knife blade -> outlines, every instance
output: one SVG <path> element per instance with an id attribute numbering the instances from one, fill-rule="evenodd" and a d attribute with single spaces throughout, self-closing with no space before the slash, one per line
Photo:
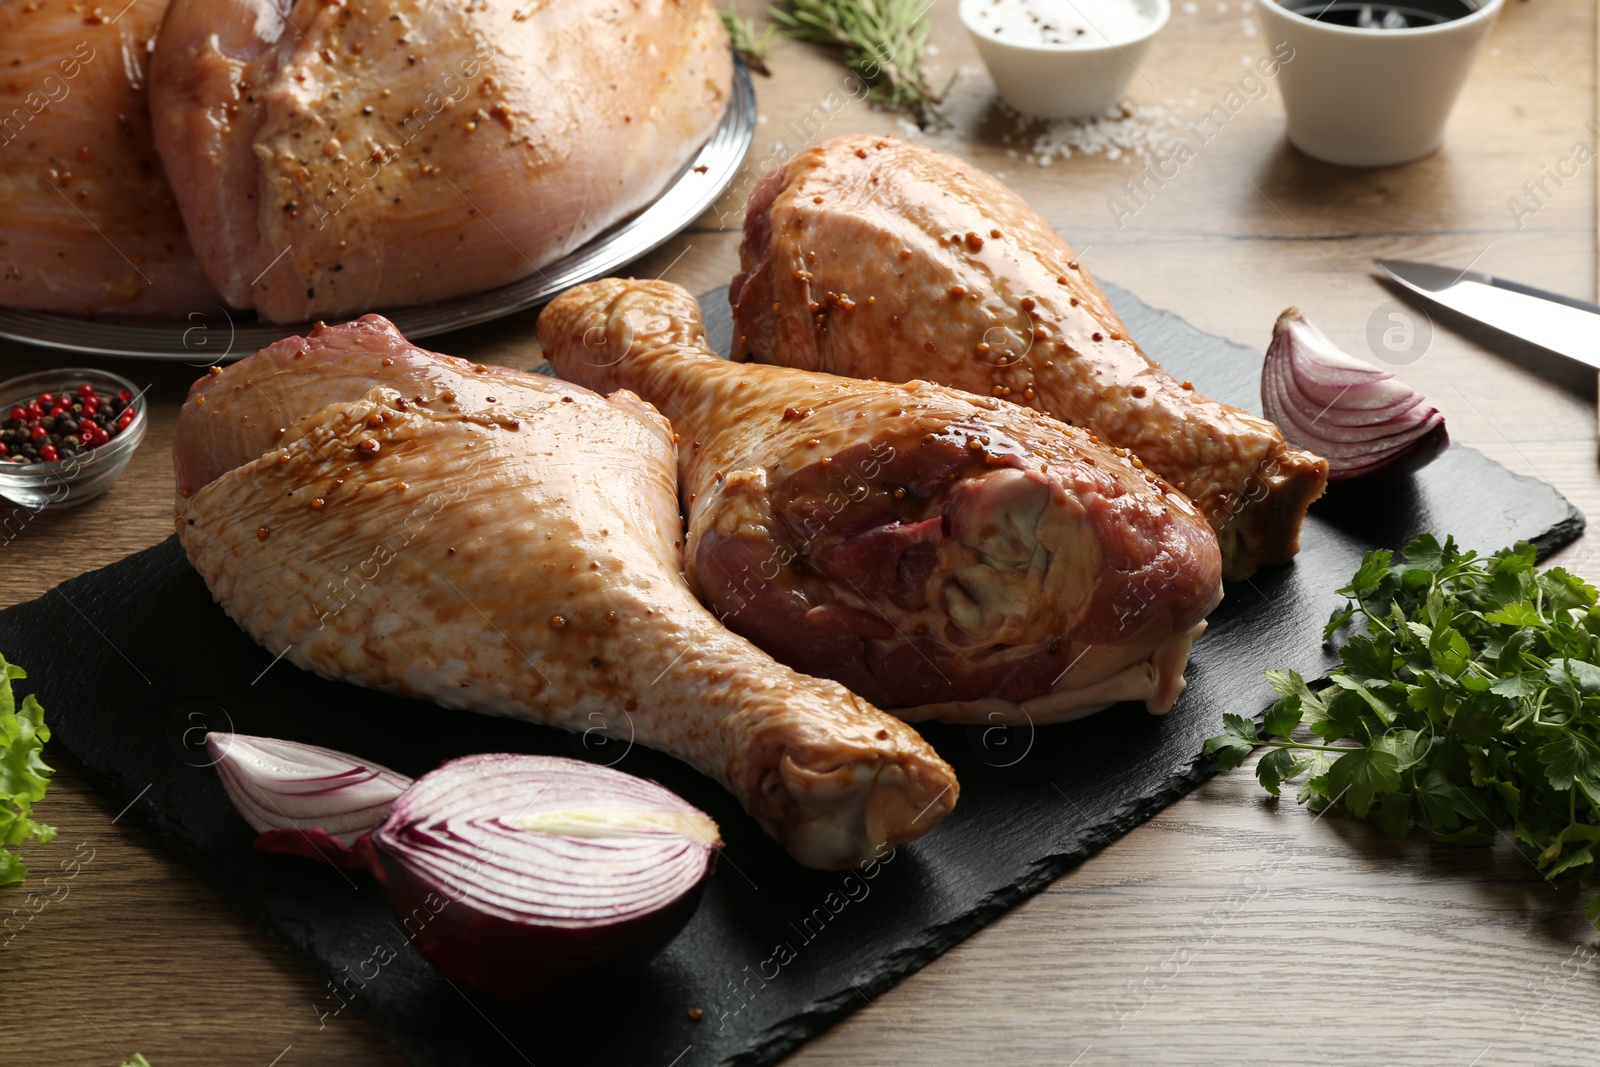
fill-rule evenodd
<path id="1" fill-rule="evenodd" d="M 1376 259 L 1375 264 L 1402 286 L 1425 298 L 1489 326 L 1588 365 L 1600 368 L 1600 305 L 1541 290 L 1479 272 L 1406 261 Z"/>

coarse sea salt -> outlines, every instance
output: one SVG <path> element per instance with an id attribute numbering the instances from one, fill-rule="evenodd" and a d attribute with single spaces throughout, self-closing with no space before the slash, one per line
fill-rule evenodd
<path id="1" fill-rule="evenodd" d="M 1107 159 L 1128 162 L 1132 159 L 1158 156 L 1170 148 L 1183 124 L 1182 118 L 1168 106 L 1138 105 L 1125 101 L 1104 115 L 1091 118 L 1042 122 L 1011 112 L 1016 122 L 1014 137 L 1028 145 L 1030 162 L 1043 167 L 1079 155 L 1104 155 Z"/>

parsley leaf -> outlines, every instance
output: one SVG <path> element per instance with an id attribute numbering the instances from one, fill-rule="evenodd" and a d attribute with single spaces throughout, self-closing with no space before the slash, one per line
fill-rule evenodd
<path id="1" fill-rule="evenodd" d="M 1575 781 L 1582 781 L 1594 788 L 1600 785 L 1600 748 L 1592 741 L 1578 733 L 1564 730 L 1557 738 L 1535 750 L 1536 760 L 1543 765 L 1545 775 L 1552 788 L 1563 791 L 1570 789 Z"/>
<path id="2" fill-rule="evenodd" d="M 1259 742 L 1254 723 L 1240 715 L 1226 714 L 1224 718 L 1225 733 L 1205 742 L 1204 755 L 1215 758 L 1217 766 L 1224 770 L 1236 768 L 1248 757 Z"/>
<path id="3" fill-rule="evenodd" d="M 1594 586 L 1560 568 L 1539 573 L 1533 545 L 1523 542 L 1485 557 L 1425 534 L 1396 555 L 1384 550 L 1367 553 L 1349 582 L 1338 591 L 1346 603 L 1331 614 L 1323 640 L 1343 635 L 1339 663 L 1320 692 L 1293 671 L 1266 672 L 1279 699 L 1265 712 L 1260 731 L 1243 715 L 1225 716 L 1226 732 L 1204 746 L 1223 771 L 1240 765 L 1256 746 L 1268 749 L 1255 768 L 1261 786 L 1276 797 L 1285 783 L 1301 779 L 1296 800 L 1317 812 L 1338 805 L 1396 837 L 1416 828 L 1441 841 L 1486 844 L 1507 827 L 1545 875 L 1556 882 L 1586 888 L 1600 881 L 1600 595 Z M 1587 912 L 1600 927 L 1599 895 Z"/>
<path id="4" fill-rule="evenodd" d="M 40 753 L 50 734 L 43 721 L 43 710 L 31 694 L 18 707 L 11 683 L 26 677 L 26 672 L 0 657 L 0 886 L 24 881 L 28 869 L 10 848 L 33 840 L 46 843 L 55 837 L 55 828 L 33 821 L 30 807 L 44 797 L 52 769 L 43 763 Z"/>
<path id="5" fill-rule="evenodd" d="M 1365 816 L 1371 808 L 1375 797 L 1396 792 L 1400 784 L 1401 774 L 1398 760 L 1393 752 L 1377 746 L 1376 741 L 1373 747 L 1358 749 L 1343 755 L 1333 763 L 1328 773 L 1328 787 L 1335 795 L 1335 802 L 1342 800 L 1346 807 L 1358 816 Z"/>

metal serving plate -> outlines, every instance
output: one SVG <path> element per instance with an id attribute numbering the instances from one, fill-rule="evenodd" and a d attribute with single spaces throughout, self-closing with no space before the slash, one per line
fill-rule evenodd
<path id="1" fill-rule="evenodd" d="M 755 92 L 742 60 L 736 62 L 731 99 L 722 120 L 712 136 L 654 203 L 564 258 L 511 285 L 430 304 L 382 311 L 412 341 L 477 324 L 542 304 L 573 285 L 604 276 L 650 252 L 687 227 L 716 200 L 738 173 L 753 137 L 756 120 Z M 262 324 L 250 313 L 231 312 L 222 306 L 194 312 L 183 322 L 100 321 L 55 313 L 0 308 L 0 338 L 84 354 L 209 363 L 238 359 L 287 336 L 306 333 L 314 324 Z"/>

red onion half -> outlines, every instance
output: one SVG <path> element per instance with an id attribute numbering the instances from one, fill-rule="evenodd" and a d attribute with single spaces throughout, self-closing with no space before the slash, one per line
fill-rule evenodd
<path id="1" fill-rule="evenodd" d="M 657 784 L 605 767 L 560 757 L 484 754 L 454 760 L 413 782 L 395 772 L 324 748 L 268 739 L 215 733 L 207 737 L 229 796 L 249 823 L 262 832 L 256 847 L 317 858 L 347 869 L 368 870 L 379 880 L 407 935 L 422 954 L 451 979 L 500 999 L 529 1000 L 582 991 L 583 984 L 648 960 L 676 936 L 694 912 L 722 841 L 714 820 Z"/>
<path id="2" fill-rule="evenodd" d="M 488 994 L 509 999 L 534 998 L 649 959 L 675 937 L 693 913 L 721 842 L 717 826 L 708 816 L 660 786 L 613 769 L 567 758 L 520 755 L 477 755 L 451 761 L 417 781 L 372 838 L 386 891 L 397 913 L 420 920 L 439 907 L 413 938 L 418 949 L 446 975 Z"/>
<path id="3" fill-rule="evenodd" d="M 1264 361 L 1261 392 L 1266 416 L 1276 423 L 1290 442 L 1328 459 L 1330 481 L 1348 480 L 1384 469 L 1415 470 L 1434 460 L 1449 445 L 1443 415 L 1421 395 L 1384 370 L 1341 351 L 1295 307 L 1280 314 Z"/>

